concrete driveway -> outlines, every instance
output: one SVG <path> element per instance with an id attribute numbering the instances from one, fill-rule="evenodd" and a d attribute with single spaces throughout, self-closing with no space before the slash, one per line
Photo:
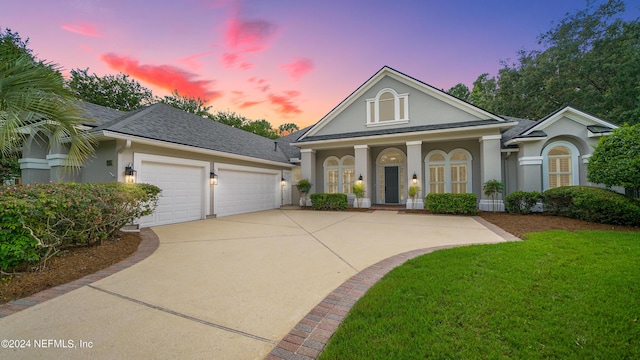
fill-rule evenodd
<path id="1" fill-rule="evenodd" d="M 53 299 L 0 319 L 0 339 L 30 341 L 30 348 L 16 349 L 0 348 L 0 359 L 64 358 L 131 359 L 137 358 L 242 359 L 264 358 L 276 345 L 309 311 L 346 280 L 374 263 L 403 252 L 437 246 L 503 242 L 504 238 L 470 217 L 433 216 L 385 211 L 365 212 L 325 212 L 290 210 L 269 211 L 152 228 L 159 238 L 160 246 L 150 257 L 118 273 Z"/>

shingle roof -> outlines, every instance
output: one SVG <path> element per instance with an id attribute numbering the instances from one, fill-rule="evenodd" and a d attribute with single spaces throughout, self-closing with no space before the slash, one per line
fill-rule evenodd
<path id="1" fill-rule="evenodd" d="M 78 101 L 79 107 L 86 112 L 86 116 L 95 121 L 95 123 L 88 123 L 85 125 L 96 127 L 94 126 L 99 126 L 107 122 L 111 121 L 124 115 L 126 113 L 121 111 L 114 109 L 91 103 L 82 101 Z"/>
<path id="2" fill-rule="evenodd" d="M 453 123 L 448 123 L 429 125 L 416 126 L 400 128 L 378 129 L 367 131 L 325 135 L 311 136 L 305 138 L 299 141 L 301 143 L 313 141 L 331 140 L 336 139 L 352 138 L 372 136 L 396 134 L 446 129 L 451 129 L 476 126 L 500 124 L 507 124 L 512 121 L 500 121 L 491 119 L 489 120 L 482 120 Z"/>
<path id="3" fill-rule="evenodd" d="M 286 136 L 276 139 L 279 147 L 288 158 L 300 158 L 300 149 L 290 144 L 294 143 L 309 130 L 310 130 L 312 126 L 307 127 L 292 133 Z"/>
<path id="4" fill-rule="evenodd" d="M 252 157 L 265 160 L 287 163 L 289 159 L 283 151 L 275 150 L 274 141 L 239 129 L 180 110 L 164 104 L 158 103 L 145 108 L 130 112 L 95 128 L 94 131 L 109 131 L 129 135 L 211 150 Z"/>

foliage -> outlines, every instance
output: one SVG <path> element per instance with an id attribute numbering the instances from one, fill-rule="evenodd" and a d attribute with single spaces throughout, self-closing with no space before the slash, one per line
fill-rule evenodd
<path id="1" fill-rule="evenodd" d="M 307 194 L 310 190 L 312 186 L 312 182 L 311 184 L 308 179 L 301 179 L 295 185 L 301 194 Z"/>
<path id="2" fill-rule="evenodd" d="M 607 186 L 621 186 L 631 189 L 640 189 L 640 123 L 633 126 L 623 126 L 613 131 L 611 135 L 600 139 L 587 164 L 587 175 L 590 182 L 603 184 Z"/>
<path id="3" fill-rule="evenodd" d="M 229 111 L 218 111 L 217 113 L 207 116 L 212 120 L 217 121 L 226 125 L 240 129 L 265 137 L 272 139 L 275 139 L 279 137 L 278 133 L 272 127 L 270 123 L 266 120 L 251 120 L 237 113 Z"/>
<path id="4" fill-rule="evenodd" d="M 447 93 L 458 98 L 467 102 L 469 102 L 471 94 L 469 89 L 466 85 L 462 83 L 458 83 L 452 87 L 447 91 Z"/>
<path id="5" fill-rule="evenodd" d="M 504 184 L 497 180 L 491 179 L 483 184 L 483 191 L 484 195 L 491 197 L 492 203 L 492 209 L 495 213 L 496 207 L 496 201 L 497 195 L 503 192 L 504 188 Z"/>
<path id="6" fill-rule="evenodd" d="M 473 215 L 477 214 L 477 196 L 472 193 L 457 194 L 451 193 L 428 193 L 425 199 L 425 208 L 434 213 L 447 214 L 467 215 L 469 214 Z"/>
<path id="7" fill-rule="evenodd" d="M 29 135 L 48 137 L 51 145 L 68 147 L 67 165 L 78 168 L 93 152 L 93 142 L 79 126 L 90 121 L 82 117 L 82 112 L 76 105 L 73 97 L 63 86 L 64 81 L 60 73 L 60 67 L 53 63 L 37 62 L 32 56 L 29 50 L 24 49 L 27 43 L 22 41 L 17 33 L 13 33 L 7 29 L 5 33 L 0 32 L 0 152 L 3 157 L 10 157 L 16 148 L 20 146 Z"/>
<path id="8" fill-rule="evenodd" d="M 334 194 L 322 193 L 315 193 L 310 196 L 313 208 L 313 209 L 318 210 L 342 210 L 346 209 L 348 205 L 347 198 L 347 194 L 338 193 Z"/>
<path id="9" fill-rule="evenodd" d="M 153 103 L 154 99 L 152 92 L 130 76 L 122 73 L 115 75 L 107 75 L 100 77 L 95 74 L 88 74 L 88 68 L 83 70 L 79 69 L 71 70 L 71 77 L 66 84 L 70 91 L 78 98 L 91 103 L 123 111 L 129 111 L 137 109 Z"/>
<path id="10" fill-rule="evenodd" d="M 595 187 L 579 186 L 567 186 L 546 190 L 543 194 L 543 199 L 544 209 L 552 214 L 594 222 L 612 224 L 635 226 L 640 226 L 640 202 L 610 190 Z"/>
<path id="11" fill-rule="evenodd" d="M 70 183 L 50 183 L 0 187 L 0 201 L 3 205 L 0 226 L 3 235 L 0 239 L 2 253 L 14 254 L 12 259 L 5 260 L 4 264 L 13 266 L 21 261 L 42 259 L 45 261 L 59 251 L 69 247 L 92 245 L 105 239 L 113 237 L 124 225 L 131 223 L 138 218 L 152 213 L 157 204 L 160 189 L 154 185 L 114 183 L 101 184 L 87 183 L 82 184 Z M 35 240 L 38 257 L 34 259 L 32 251 Z M 21 251 L 16 246 L 24 246 Z"/>
<path id="12" fill-rule="evenodd" d="M 640 23 L 637 19 L 625 21 L 621 18 L 626 9 L 623 0 L 609 0 L 601 5 L 588 0 L 586 8 L 570 14 L 538 38 L 540 44 L 544 46 L 543 50 L 528 51 L 522 50 L 517 52 L 517 58 L 514 62 L 502 61 L 502 67 L 495 78 L 489 78 L 487 74 L 480 75 L 474 84 L 471 96 L 472 103 L 495 113 L 530 119 L 539 119 L 569 104 L 580 109 L 621 124 L 625 122 L 634 123 L 640 121 L 640 74 L 637 70 L 640 66 Z"/>
<path id="13" fill-rule="evenodd" d="M 524 214 L 528 214 L 532 212 L 532 208 L 542 199 L 542 195 L 540 192 L 536 191 L 527 192 L 518 190 L 513 192 L 505 197 L 505 206 L 507 211 L 511 213 Z"/>
<path id="14" fill-rule="evenodd" d="M 207 101 L 200 98 L 192 98 L 185 96 L 179 94 L 178 90 L 174 90 L 170 96 L 164 96 L 164 98 L 160 99 L 159 102 L 166 104 L 189 113 L 192 113 L 204 117 L 210 117 L 211 115 L 209 112 L 212 106 L 207 106 L 205 105 Z"/>
<path id="15" fill-rule="evenodd" d="M 20 165 L 18 161 L 18 156 L 5 157 L 7 158 L 0 159 L 0 185 L 2 185 L 5 180 L 12 180 L 12 179 L 20 176 L 21 172 Z"/>
<path id="16" fill-rule="evenodd" d="M 288 135 L 294 132 L 299 130 L 299 127 L 294 123 L 282 123 L 278 128 L 278 134 L 280 137 Z"/>
<path id="17" fill-rule="evenodd" d="M 363 198 L 365 194 L 365 184 L 361 183 L 357 183 L 352 186 L 352 188 L 353 192 L 357 199 Z"/>
<path id="18" fill-rule="evenodd" d="M 636 318 L 640 303 L 638 288 L 640 281 L 640 244 L 637 233 L 605 231 L 551 231 L 528 235 L 528 241 L 464 247 L 437 251 L 408 261 L 392 270 L 366 292 L 351 309 L 318 359 L 621 359 L 638 358 L 640 351 L 637 341 L 640 335 Z"/>
<path id="19" fill-rule="evenodd" d="M 410 198 L 415 199 L 419 194 L 421 189 L 420 186 L 416 185 L 413 185 L 409 187 L 408 193 Z"/>

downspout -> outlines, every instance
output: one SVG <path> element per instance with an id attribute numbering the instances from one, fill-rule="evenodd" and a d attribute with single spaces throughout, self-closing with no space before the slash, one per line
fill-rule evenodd
<path id="1" fill-rule="evenodd" d="M 116 150 L 117 158 L 117 166 L 116 164 L 117 171 L 116 178 L 117 182 L 121 182 L 119 181 L 122 180 L 121 176 L 122 172 L 119 168 L 121 163 L 122 163 L 122 152 L 130 148 L 132 143 L 131 140 L 128 139 L 124 141 L 126 143 Z"/>

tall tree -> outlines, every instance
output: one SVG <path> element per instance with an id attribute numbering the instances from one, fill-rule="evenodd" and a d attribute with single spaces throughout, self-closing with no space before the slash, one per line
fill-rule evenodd
<path id="1" fill-rule="evenodd" d="M 489 78 L 489 73 L 483 73 L 474 81 L 473 86 L 473 90 L 471 91 L 469 99 L 471 103 L 477 106 L 486 110 L 493 111 L 494 105 L 494 101 L 496 94 L 497 87 L 496 80 L 494 77 Z"/>
<path id="2" fill-rule="evenodd" d="M 50 62 L 36 61 L 30 51 L 26 49 L 27 40 L 23 42 L 18 35 L 7 29 L 0 32 L 0 152 L 3 158 L 12 157 L 29 135 L 45 134 L 51 146 L 68 146 L 67 166 L 78 167 L 93 153 L 93 143 L 84 131 L 79 129 L 79 125 L 87 122 L 76 105 L 74 97 L 64 88 L 64 81 L 58 65 Z"/>
<path id="3" fill-rule="evenodd" d="M 208 117 L 212 120 L 217 121 L 226 125 L 240 129 L 250 120 L 245 117 L 232 111 L 218 111 L 214 114 L 212 114 Z"/>
<path id="4" fill-rule="evenodd" d="M 281 136 L 285 136 L 299 130 L 299 127 L 294 123 L 283 123 L 285 124 L 281 124 L 278 128 L 278 135 Z"/>
<path id="5" fill-rule="evenodd" d="M 470 100 L 470 96 L 471 94 L 469 89 L 466 85 L 462 83 L 458 83 L 452 87 L 447 91 L 447 93 L 460 99 L 469 102 Z"/>
<path id="6" fill-rule="evenodd" d="M 186 112 L 192 113 L 204 117 L 210 117 L 211 115 L 209 112 L 212 106 L 205 106 L 207 100 L 204 100 L 200 98 L 192 98 L 185 96 L 179 94 L 178 90 L 174 90 L 171 95 L 167 95 L 163 98 L 158 101 L 182 110 Z"/>
<path id="7" fill-rule="evenodd" d="M 155 102 L 155 98 L 150 90 L 143 86 L 137 81 L 122 73 L 115 75 L 107 75 L 100 77 L 95 74 L 88 74 L 88 68 L 83 70 L 79 69 L 71 70 L 71 77 L 67 83 L 67 86 L 74 95 L 81 99 L 91 103 L 123 111 L 128 111 L 137 109 Z"/>
<path id="8" fill-rule="evenodd" d="M 273 128 L 271 124 L 267 120 L 262 119 L 258 120 L 248 121 L 242 128 L 243 130 L 271 139 L 277 139 L 279 136 L 277 132 Z"/>

